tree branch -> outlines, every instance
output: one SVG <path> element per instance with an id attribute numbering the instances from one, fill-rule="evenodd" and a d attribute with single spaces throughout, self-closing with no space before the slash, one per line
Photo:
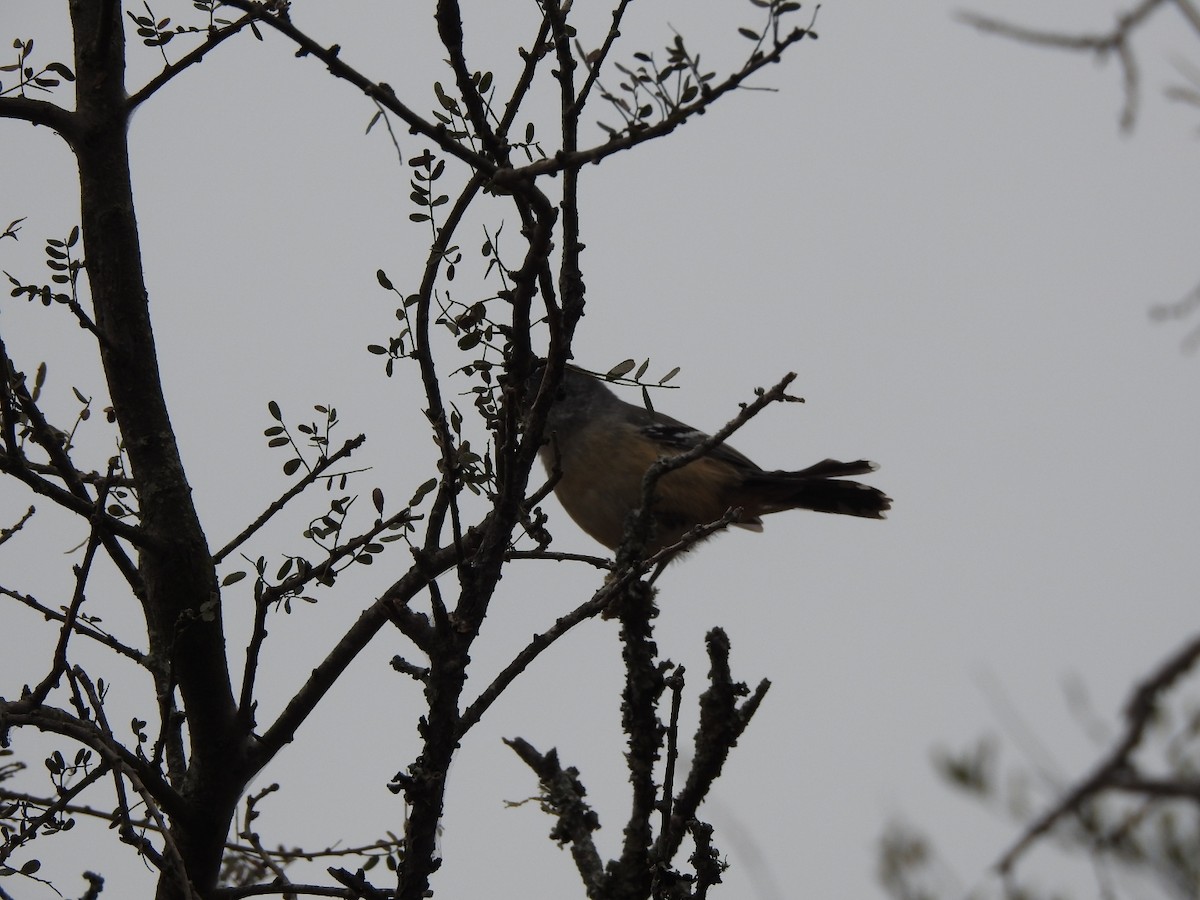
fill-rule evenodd
<path id="1" fill-rule="evenodd" d="M 8 747 L 8 731 L 14 727 L 33 727 L 40 731 L 61 735 L 93 750 L 114 770 L 120 769 L 129 774 L 136 773 L 159 806 L 171 817 L 186 815 L 186 811 L 177 792 L 154 768 L 123 746 L 108 739 L 94 722 L 86 721 L 55 707 L 32 705 L 23 698 L 16 701 L 0 700 L 0 747 Z"/>
<path id="2" fill-rule="evenodd" d="M 661 121 L 630 134 L 626 134 L 589 149 L 560 153 L 524 166 L 498 170 L 493 177 L 495 184 L 504 187 L 519 181 L 581 168 L 588 164 L 598 163 L 608 157 L 641 144 L 670 134 L 692 117 L 703 114 L 722 96 L 740 87 L 752 75 L 769 64 L 778 62 L 787 48 L 811 34 L 807 29 L 797 28 L 777 44 L 772 51 L 750 61 L 741 69 L 707 91 L 702 91 L 698 99 L 671 112 Z"/>
<path id="3" fill-rule="evenodd" d="M 23 120 L 35 125 L 46 126 L 58 133 L 72 147 L 79 137 L 73 113 L 48 101 L 24 97 L 2 97 L 0 101 L 0 118 Z"/>
<path id="4" fill-rule="evenodd" d="M 247 645 L 246 658 L 239 701 L 239 714 L 246 723 L 251 723 L 254 704 L 254 690 L 261 648 L 267 635 L 266 626 L 266 617 L 269 607 L 283 597 L 299 590 L 305 585 L 326 575 L 338 561 L 351 555 L 374 539 L 378 534 L 411 517 L 411 510 L 406 509 L 386 520 L 381 520 L 367 532 L 354 538 L 332 551 L 325 561 L 315 566 L 307 567 L 274 586 L 266 588 L 255 599 L 256 611 L 251 637 Z"/>
<path id="5" fill-rule="evenodd" d="M 34 506 L 30 505 L 26 511 L 14 525 L 0 528 L 0 546 L 12 538 L 23 529 L 24 525 L 32 518 L 36 511 Z"/>
<path id="6" fill-rule="evenodd" d="M 399 101 L 393 90 L 387 84 L 372 81 L 339 59 L 340 48 L 337 44 L 325 48 L 299 29 L 287 18 L 270 13 L 267 5 L 257 0 L 222 0 L 226 5 L 242 10 L 289 38 L 301 49 L 296 56 L 312 55 L 325 64 L 331 74 L 352 84 L 368 97 L 393 113 L 407 123 L 412 133 L 425 135 L 448 153 L 466 163 L 475 172 L 490 172 L 495 170 L 495 165 L 483 156 L 451 139 L 445 126 L 432 124 Z"/>
<path id="7" fill-rule="evenodd" d="M 570 843 L 572 855 L 584 884 L 587 895 L 592 900 L 598 900 L 608 895 L 604 892 L 605 870 L 591 834 L 601 827 L 597 814 L 584 799 L 586 792 L 574 768 L 563 769 L 558 759 L 556 750 L 552 749 L 543 755 L 522 737 L 503 740 L 536 774 L 544 792 L 541 803 L 555 817 L 556 823 L 549 836 L 560 844 Z"/>
<path id="8" fill-rule="evenodd" d="M 786 393 L 786 388 L 797 377 L 795 372 L 789 372 L 770 390 L 759 389 L 755 400 L 743 406 L 739 413 L 721 428 L 683 453 L 673 456 L 660 458 L 650 466 L 643 477 L 641 506 L 630 518 L 621 544 L 616 555 L 619 572 L 626 565 L 639 559 L 651 537 L 656 486 L 662 477 L 709 454 L 766 407 L 775 402 L 802 402 L 801 398 L 792 397 Z M 716 522 L 700 526 L 685 536 L 678 545 L 660 550 L 654 557 L 662 566 L 681 550 L 693 545 L 703 537 L 727 526 L 737 519 L 736 511 L 730 510 Z"/>
<path id="9" fill-rule="evenodd" d="M 1012 24 L 991 17 L 969 12 L 959 13 L 960 20 L 983 32 L 995 34 L 1028 44 L 1095 53 L 1102 58 L 1111 52 L 1116 54 L 1121 64 L 1124 87 L 1125 100 L 1120 119 L 1120 128 L 1127 131 L 1132 128 L 1136 117 L 1139 79 L 1138 67 L 1129 44 L 1133 33 L 1157 8 L 1164 5 L 1168 0 L 1143 0 L 1134 8 L 1117 16 L 1117 23 L 1111 31 L 1098 34 L 1067 34 L 1040 30 Z M 1195 9 L 1185 9 L 1186 0 L 1176 0 L 1176 4 L 1187 18 Z M 1197 16 L 1192 26 L 1200 30 L 1200 16 Z"/>
<path id="10" fill-rule="evenodd" d="M 96 629 L 87 623 L 75 622 L 73 628 L 80 635 L 103 644 L 116 652 L 138 664 L 144 666 L 148 664 L 145 654 L 124 644 L 112 636 Z M 66 614 L 42 604 L 31 595 L 0 586 L 0 595 L 7 596 L 38 612 L 48 619 L 62 622 L 66 621 Z"/>
<path id="11" fill-rule="evenodd" d="M 261 528 L 292 499 L 312 484 L 327 470 L 342 459 L 346 458 L 366 441 L 366 436 L 361 434 L 354 438 L 346 441 L 341 448 L 332 455 L 319 460 L 306 475 L 286 491 L 249 525 L 241 532 L 213 555 L 213 564 L 217 565 Z"/>
<path id="12" fill-rule="evenodd" d="M 224 27 L 211 30 L 203 42 L 174 63 L 167 66 L 158 74 L 128 98 L 129 109 L 134 110 L 182 72 L 194 65 L 200 63 L 208 52 L 252 23 L 258 17 L 252 14 L 246 14 L 240 19 Z"/>
<path id="13" fill-rule="evenodd" d="M 69 640 L 75 629 L 79 610 L 85 598 L 85 588 L 100 540 L 100 532 L 95 522 L 85 549 L 83 561 L 74 568 L 75 586 L 71 601 L 64 616 L 50 671 L 42 681 L 26 697 L 33 705 L 41 705 L 54 687 L 58 684 L 68 665 L 66 652 Z M 103 492 L 97 499 L 97 508 L 102 508 L 104 496 Z"/>
<path id="14" fill-rule="evenodd" d="M 404 606 L 435 578 L 458 563 L 458 552 L 452 545 L 426 556 L 423 565 L 415 566 L 366 609 L 314 670 L 310 677 L 286 705 L 274 722 L 263 733 L 250 754 L 249 765 L 252 774 L 260 770 L 293 738 L 296 731 L 333 685 L 344 670 L 390 619 L 390 608 Z M 478 538 L 473 532 L 464 536 L 464 552 L 470 552 Z"/>
<path id="15" fill-rule="evenodd" d="M 1001 875 L 1008 875 L 1021 856 L 1041 837 L 1051 830 L 1064 816 L 1078 811 L 1087 800 L 1110 787 L 1123 788 L 1124 773 L 1130 768 L 1132 758 L 1156 712 L 1161 694 L 1170 688 L 1195 665 L 1200 656 L 1200 637 L 1198 635 L 1169 657 L 1152 673 L 1136 687 L 1125 709 L 1125 731 L 1114 746 L 1089 775 L 1075 785 L 1061 799 L 1026 828 L 1016 842 L 995 865 Z"/>

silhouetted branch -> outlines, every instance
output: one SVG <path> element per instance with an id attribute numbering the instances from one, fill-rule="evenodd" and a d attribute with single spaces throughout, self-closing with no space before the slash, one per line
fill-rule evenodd
<path id="1" fill-rule="evenodd" d="M 213 565 L 218 564 L 234 550 L 240 546 L 262 527 L 292 499 L 316 481 L 321 475 L 338 462 L 347 457 L 365 442 L 366 436 L 361 434 L 354 438 L 346 441 L 340 449 L 330 456 L 321 459 L 295 484 L 286 491 L 238 535 L 213 555 Z"/>
<path id="2" fill-rule="evenodd" d="M 113 650 L 139 664 L 144 666 L 148 663 L 145 654 L 124 644 L 111 635 L 101 631 L 88 623 L 76 621 L 72 627 L 78 634 L 103 644 Z M 0 594 L 11 598 L 34 610 L 49 619 L 64 622 L 67 615 L 62 611 L 51 609 L 31 595 L 0 586 Z"/>
<path id="3" fill-rule="evenodd" d="M 550 838 L 561 844 L 570 844 L 572 854 L 589 898 L 604 897 L 605 870 L 591 834 L 600 828 L 598 816 L 585 800 L 586 790 L 578 779 L 578 771 L 573 768 L 563 769 L 558 759 L 556 750 L 552 749 L 543 755 L 523 738 L 503 739 L 535 773 L 543 790 L 542 806 L 557 819 Z"/>
<path id="4" fill-rule="evenodd" d="M 727 758 L 764 698 L 771 684 L 764 678 L 751 693 L 747 685 L 733 680 L 729 664 L 730 642 L 723 629 L 713 628 L 707 635 L 708 656 L 710 660 L 709 685 L 700 698 L 700 721 L 694 740 L 694 754 L 685 784 L 675 798 L 671 828 L 660 835 L 655 847 L 655 859 L 667 860 L 673 857 L 688 826 L 696 817 L 697 811 L 720 773 Z"/>
<path id="5" fill-rule="evenodd" d="M 202 43 L 175 62 L 165 67 L 162 71 L 129 97 L 128 102 L 130 109 L 135 109 L 182 72 L 193 65 L 200 63 L 208 52 L 252 23 L 257 17 L 248 13 L 240 19 L 226 26 L 210 31 Z"/>
<path id="6" fill-rule="evenodd" d="M 26 511 L 14 525 L 2 528 L 0 528 L 0 546 L 10 539 L 23 528 L 26 523 L 31 519 L 35 512 L 35 507 L 31 504 Z"/>
<path id="7" fill-rule="evenodd" d="M 409 126 L 413 133 L 419 133 L 432 140 L 441 148 L 465 163 L 475 172 L 491 172 L 496 168 L 494 163 L 447 136 L 449 130 L 442 124 L 435 125 L 399 101 L 391 87 L 381 82 L 375 82 L 339 59 L 340 45 L 324 47 L 297 27 L 286 17 L 272 13 L 268 5 L 257 0 L 223 0 L 224 4 L 253 15 L 256 20 L 264 23 L 287 37 L 299 47 L 297 56 L 312 55 L 325 64 L 331 74 L 352 84 L 368 97 L 399 117 Z"/>
<path id="8" fill-rule="evenodd" d="M 0 118 L 5 118 L 25 120 L 32 124 L 46 126 L 57 132 L 70 144 L 76 140 L 77 132 L 71 112 L 52 102 L 30 98 L 14 96 L 0 98 Z"/>
<path id="9" fill-rule="evenodd" d="M 649 467 L 643 478 L 641 507 L 630 517 L 621 545 L 617 551 L 618 568 L 640 557 L 651 536 L 656 485 L 665 475 L 709 454 L 767 406 L 776 402 L 804 402 L 799 398 L 786 394 L 786 388 L 796 377 L 796 373 L 788 373 L 770 390 L 759 389 L 755 400 L 742 406 L 741 411 L 717 431 L 683 453 L 659 459 Z M 693 529 L 676 545 L 659 551 L 653 559 L 663 564 L 676 554 L 714 532 L 726 527 L 738 518 L 738 511 L 730 510 L 716 522 Z"/>

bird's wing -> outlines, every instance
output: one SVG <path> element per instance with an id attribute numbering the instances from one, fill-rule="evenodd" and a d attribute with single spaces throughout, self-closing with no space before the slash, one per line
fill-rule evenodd
<path id="1" fill-rule="evenodd" d="M 663 414 L 655 412 L 652 419 L 641 425 L 642 434 L 661 447 L 663 456 L 683 454 L 710 437 L 705 433 Z M 738 468 L 756 472 L 761 471 L 760 467 L 743 454 L 727 444 L 722 444 L 708 452 L 710 458 L 728 463 Z"/>

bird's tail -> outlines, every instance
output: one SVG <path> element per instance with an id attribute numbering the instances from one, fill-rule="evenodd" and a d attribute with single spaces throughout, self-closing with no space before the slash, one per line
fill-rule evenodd
<path id="1" fill-rule="evenodd" d="M 831 513 L 881 519 L 891 506 L 891 499 L 877 488 L 854 481 L 840 480 L 845 476 L 868 474 L 879 467 L 874 463 L 863 460 L 847 462 L 828 459 L 800 471 L 760 471 L 748 475 L 743 485 L 744 490 L 759 502 L 755 514 L 763 514 L 796 508 Z"/>

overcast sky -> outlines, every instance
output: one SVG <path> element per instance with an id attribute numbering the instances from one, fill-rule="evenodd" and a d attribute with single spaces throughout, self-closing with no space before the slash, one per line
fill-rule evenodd
<path id="1" fill-rule="evenodd" d="M 1102 752 L 1065 703 L 1064 680 L 1084 681 L 1098 714 L 1113 723 L 1131 683 L 1195 629 L 1199 360 L 1180 349 L 1191 322 L 1152 323 L 1148 309 L 1183 298 L 1199 281 L 1200 184 L 1194 176 L 1200 111 L 1162 99 L 1196 40 L 1169 12 L 1134 45 L 1145 76 L 1137 129 L 1121 135 L 1118 67 L 984 36 L 953 20 L 960 3 L 829 0 L 818 13 L 819 41 L 802 43 L 742 92 L 668 138 L 584 171 L 582 193 L 588 309 L 574 348 L 580 364 L 603 370 L 625 357 L 652 358 L 653 373 L 683 367 L 659 408 L 700 428 L 717 429 L 760 387 L 793 370 L 806 404 L 770 408 L 731 442 L 766 468 L 798 468 L 828 456 L 879 460 L 875 482 L 896 500 L 885 523 L 797 513 L 770 518 L 762 535 L 737 531 L 714 540 L 660 579 L 659 649 L 689 669 L 692 700 L 706 669 L 702 636 L 714 624 L 729 630 L 736 676 L 774 685 L 706 808 L 732 865 L 722 897 L 875 897 L 875 842 L 895 815 L 927 827 L 966 888 L 977 885 L 1016 831 L 946 793 L 929 771 L 931 747 L 959 747 L 1005 724 L 1007 703 L 1069 778 Z M 166 389 L 206 531 L 218 547 L 285 488 L 281 455 L 263 446 L 271 398 L 294 420 L 318 403 L 335 404 L 345 421 L 340 438 L 369 433 L 360 461 L 397 504 L 407 499 L 435 459 L 408 367 L 389 380 L 365 347 L 395 333 L 394 300 L 375 282 L 380 267 L 407 293 L 416 288 L 425 231 L 409 222 L 408 175 L 382 131 L 363 134 L 374 107 L 272 35 L 229 42 L 139 112 L 132 127 L 136 201 Z M 578 768 L 603 818 L 602 850 L 615 853 L 627 804 L 619 731 L 620 654 L 613 622 L 592 622 L 546 653 L 469 738 L 455 766 L 436 888 L 441 896 L 579 896 L 571 858 L 545 839 L 552 822 L 533 805 L 503 807 L 535 793 L 535 779 L 499 739 L 519 734 Z M 402 826 L 402 806 L 383 786 L 415 751 L 416 688 L 386 666 L 406 642 L 384 633 L 261 781 L 285 785 L 257 823 L 265 838 L 290 844 L 362 843 Z M 452 80 L 435 47 L 428 3 L 301 2 L 292 18 L 418 110 L 433 105 L 432 80 Z M 41 276 L 41 239 L 67 233 L 78 218 L 70 154 L 49 131 L 1 121 L 0 220 L 26 216 L 20 243 L 0 242 L 0 267 L 30 281 Z M 475 655 L 480 688 L 528 638 L 599 585 L 592 569 L 525 564 L 506 575 Z M 47 407 L 69 421 L 72 387 L 103 396 L 87 337 L 58 310 L 10 300 L 0 305 L 4 341 L 23 368 L 48 360 Z M 281 702 L 398 568 L 370 573 L 272 627 L 263 706 Z M 751 5 L 635 3 L 618 60 L 668 44 L 673 26 L 717 69 L 747 48 L 733 27 L 756 22 Z M 57 527 L 42 526 L 0 548 L 0 583 L 60 603 L 71 582 L 64 552 L 85 537 L 80 523 Z M 465 3 L 469 63 L 510 79 L 535 11 L 532 3 Z M 11 696 L 45 664 L 55 634 L 26 611 L 0 605 L 0 693 Z M 70 60 L 64 2 L 3 0 L 0 39 L 35 37 L 38 54 Z M 47 861 L 70 849 L 63 890 L 83 867 L 105 872 L 116 897 L 149 879 L 130 851 L 123 866 L 109 836 L 89 845 L 47 839 L 33 849 Z M 970 8 L 1032 25 L 1106 29 L 1116 3 L 979 2 Z M 463 236 L 462 296 L 479 286 L 477 248 L 506 211 L 499 205 Z M 136 642 L 136 610 L 119 594 L 92 597 L 92 612 Z M 550 501 L 556 549 L 600 552 Z M 301 551 L 299 512 L 248 553 Z M 129 85 L 142 84 L 162 62 L 155 52 L 132 45 Z M 96 422 L 79 439 L 98 467 L 112 450 L 111 436 Z M 245 625 L 248 591 L 229 594 L 232 658 Z M 31 498 L 0 486 L 1 525 L 10 524 Z M 161 1 L 154 12 L 186 21 L 192 4 Z M 118 683 L 127 672 L 97 657 L 92 673 Z M 145 698 L 120 698 L 126 722 Z M 402 134 L 406 157 L 424 147 Z"/>

